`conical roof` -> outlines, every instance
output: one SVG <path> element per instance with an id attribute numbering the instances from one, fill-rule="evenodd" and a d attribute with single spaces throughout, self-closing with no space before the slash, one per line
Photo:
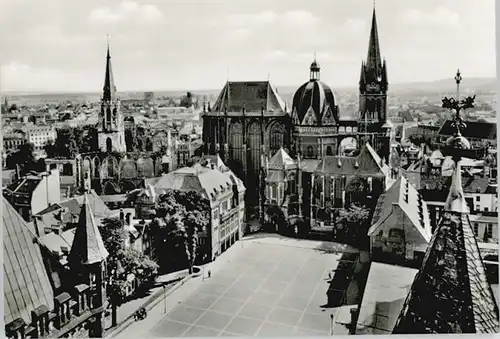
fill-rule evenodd
<path id="1" fill-rule="evenodd" d="M 77 266 L 81 264 L 88 265 L 104 261 L 109 254 L 105 247 L 94 218 L 94 215 L 89 204 L 87 194 L 85 194 L 83 204 L 81 208 L 78 224 L 76 228 L 75 234 L 70 253 L 68 257 L 68 262 L 72 265 Z"/>
<path id="2" fill-rule="evenodd" d="M 287 168 L 296 164 L 295 162 L 287 153 L 283 148 L 280 148 L 272 158 L 270 159 L 269 164 L 269 168 L 272 169 L 280 169 Z"/>
<path id="3" fill-rule="evenodd" d="M 451 333 L 496 333 L 499 328 L 499 314 L 492 290 L 487 279 L 486 271 L 475 236 L 470 223 L 468 206 L 465 201 L 461 181 L 460 154 L 467 146 L 468 142 L 451 142 L 455 166 L 449 193 L 444 209 L 444 213 L 434 233 L 420 269 L 416 276 L 392 334 Z M 458 140 L 465 140 L 460 134 L 457 123 L 457 132 L 454 138 Z M 457 122 L 460 118 L 457 113 Z"/>

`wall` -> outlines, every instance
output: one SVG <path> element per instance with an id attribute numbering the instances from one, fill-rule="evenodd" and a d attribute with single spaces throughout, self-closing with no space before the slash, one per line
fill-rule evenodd
<path id="1" fill-rule="evenodd" d="M 415 251 L 425 252 L 428 244 L 422 239 L 418 232 L 412 224 L 407 215 L 401 210 L 399 206 L 394 206 L 391 215 L 384 221 L 380 229 L 371 237 L 370 242 L 371 240 L 372 253 L 377 250 L 382 250 L 383 253 L 390 253 L 390 246 L 384 246 L 378 237 L 379 232 L 383 230 L 383 240 L 387 240 L 391 229 L 396 229 L 403 230 L 405 236 L 403 244 L 407 247 L 404 249 L 405 259 L 410 260 L 414 259 Z"/>
<path id="2" fill-rule="evenodd" d="M 486 211 L 490 212 L 498 210 L 498 200 L 497 196 L 493 194 L 471 193 L 464 193 L 465 198 L 472 198 L 473 202 L 473 208 L 470 212 L 482 212 Z"/>
<path id="3" fill-rule="evenodd" d="M 50 171 L 50 175 L 43 177 L 43 178 L 34 190 L 32 195 L 31 202 L 31 211 L 33 215 L 36 214 L 49 206 L 49 205 L 57 203 L 61 201 L 60 182 L 59 171 L 57 169 Z"/>
<path id="4" fill-rule="evenodd" d="M 491 220 L 491 222 L 485 221 L 477 221 L 471 220 L 471 225 L 474 233 L 475 233 L 477 241 L 480 242 L 497 242 L 498 240 L 498 222 L 496 219 L 495 221 Z M 490 238 L 486 238 L 485 240 L 485 236 L 488 225 L 491 225 L 492 231 L 492 237 Z"/>

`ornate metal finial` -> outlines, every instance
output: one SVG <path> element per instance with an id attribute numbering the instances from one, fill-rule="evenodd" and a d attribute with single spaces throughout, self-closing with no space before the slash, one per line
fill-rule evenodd
<path id="1" fill-rule="evenodd" d="M 460 71 L 458 69 L 455 78 L 457 86 L 457 99 L 444 97 L 442 100 L 442 107 L 455 112 L 451 126 L 455 129 L 453 136 L 445 142 L 455 161 L 460 160 L 460 155 L 458 151 L 470 148 L 470 144 L 467 139 L 462 136 L 462 132 L 467 126 L 460 115 L 460 111 L 474 107 L 475 96 L 469 96 L 460 101 L 459 97 L 460 95 L 459 88 L 462 78 Z"/>

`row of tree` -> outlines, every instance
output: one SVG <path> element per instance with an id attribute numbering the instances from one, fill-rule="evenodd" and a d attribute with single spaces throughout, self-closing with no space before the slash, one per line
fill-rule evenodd
<path id="1" fill-rule="evenodd" d="M 74 158 L 77 154 L 91 152 L 98 149 L 98 136 L 97 129 L 94 125 L 84 128 L 81 127 L 57 129 L 57 136 L 55 142 L 49 141 L 44 148 L 48 158 Z"/>
<path id="2" fill-rule="evenodd" d="M 31 171 L 42 172 L 46 170 L 45 162 L 43 158 L 37 160 L 34 154 L 35 146 L 31 143 L 25 143 L 19 147 L 18 151 L 9 154 L 6 158 L 6 169 L 19 169 L 20 175 L 24 175 Z"/>

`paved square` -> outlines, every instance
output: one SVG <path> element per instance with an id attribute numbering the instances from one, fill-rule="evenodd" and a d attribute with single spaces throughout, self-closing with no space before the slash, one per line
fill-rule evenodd
<path id="1" fill-rule="evenodd" d="M 242 248 L 234 259 L 210 278 L 206 279 L 198 290 L 176 307 L 149 332 L 149 337 L 190 337 L 213 336 L 301 336 L 329 335 L 331 328 L 331 314 L 335 314 L 337 308 L 324 308 L 327 303 L 328 273 L 336 269 L 343 253 L 326 253 L 308 248 L 293 247 L 249 242 Z"/>

